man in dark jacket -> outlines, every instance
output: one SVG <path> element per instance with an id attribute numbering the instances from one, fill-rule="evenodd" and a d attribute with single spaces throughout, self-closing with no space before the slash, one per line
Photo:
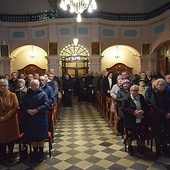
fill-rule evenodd
<path id="1" fill-rule="evenodd" d="M 63 84 L 64 98 L 64 103 L 65 107 L 70 106 L 72 107 L 72 98 L 73 92 L 74 82 L 70 75 L 66 73 L 63 80 Z"/>
<path id="2" fill-rule="evenodd" d="M 18 81 L 17 77 L 17 73 L 16 72 L 12 72 L 11 75 L 11 79 L 9 81 L 9 89 L 10 91 L 15 93 L 15 90 L 17 86 L 17 81 Z"/>
<path id="3" fill-rule="evenodd" d="M 43 91 L 46 92 L 47 95 L 49 99 L 49 102 L 50 108 L 54 102 L 55 96 L 55 94 L 51 86 L 49 86 L 45 77 L 46 76 L 40 76 L 39 80 L 40 82 L 40 86 Z"/>

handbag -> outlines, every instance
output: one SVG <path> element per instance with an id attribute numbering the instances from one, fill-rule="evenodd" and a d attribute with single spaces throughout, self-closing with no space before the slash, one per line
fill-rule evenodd
<path id="1" fill-rule="evenodd" d="M 59 91 L 58 90 L 57 97 L 59 99 L 63 98 L 62 97 L 62 93 Z"/>

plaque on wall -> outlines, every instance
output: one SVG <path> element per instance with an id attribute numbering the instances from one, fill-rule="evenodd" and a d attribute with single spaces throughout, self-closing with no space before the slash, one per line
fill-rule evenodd
<path id="1" fill-rule="evenodd" d="M 141 51 L 142 55 L 149 55 L 150 51 L 150 43 L 143 43 L 142 46 L 142 50 Z"/>
<path id="2" fill-rule="evenodd" d="M 48 55 L 58 55 L 58 46 L 57 42 L 49 42 L 48 53 Z"/>
<path id="3" fill-rule="evenodd" d="M 8 45 L 1 45 L 1 57 L 9 57 L 9 49 Z"/>
<path id="4" fill-rule="evenodd" d="M 101 51 L 101 43 L 99 42 L 92 42 L 91 45 L 91 55 L 100 55 Z"/>

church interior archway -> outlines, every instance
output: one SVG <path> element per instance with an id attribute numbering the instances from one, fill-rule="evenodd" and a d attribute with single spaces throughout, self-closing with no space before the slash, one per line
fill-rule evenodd
<path id="1" fill-rule="evenodd" d="M 16 70 L 21 69 L 30 64 L 33 64 L 38 66 L 39 67 L 47 70 L 47 61 L 45 57 L 48 54 L 43 49 L 37 46 L 33 45 L 24 45 L 26 46 L 22 46 L 14 50 L 11 54 L 11 59 L 12 71 L 18 71 Z"/>
<path id="2" fill-rule="evenodd" d="M 89 61 L 88 59 L 89 55 L 89 51 L 84 45 L 80 44 L 76 45 L 76 46 L 72 43 L 70 43 L 63 48 L 60 53 L 62 66 L 62 74 L 63 76 L 66 72 L 67 73 L 73 77 L 77 77 L 79 73 L 80 74 L 85 75 L 88 71 L 88 65 Z"/>

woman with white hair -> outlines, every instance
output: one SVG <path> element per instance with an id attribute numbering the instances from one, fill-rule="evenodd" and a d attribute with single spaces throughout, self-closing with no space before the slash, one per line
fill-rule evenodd
<path id="1" fill-rule="evenodd" d="M 16 114 L 19 107 L 18 101 L 15 93 L 9 91 L 8 88 L 8 80 L 6 79 L 0 79 L 0 163 L 5 161 L 7 157 L 6 150 L 6 146 L 8 146 L 9 155 L 8 159 L 9 163 L 13 163 L 14 160 L 13 153 L 14 144 L 17 139 L 19 139 L 19 129 L 17 116 Z"/>
<path id="2" fill-rule="evenodd" d="M 31 159 L 32 162 L 39 162 L 39 163 L 43 161 L 43 154 L 44 142 L 47 137 L 48 139 L 48 119 L 47 114 L 46 112 L 49 107 L 49 100 L 47 94 L 39 88 L 40 85 L 39 80 L 34 79 L 29 83 L 30 87 L 27 92 L 27 93 L 24 97 L 24 99 L 22 105 L 22 109 L 24 112 L 24 133 L 26 142 L 31 142 L 31 144 L 33 147 L 33 156 Z"/>
<path id="3" fill-rule="evenodd" d="M 160 78 L 156 81 L 155 87 L 156 85 L 156 90 L 152 93 L 151 102 L 153 109 L 153 114 L 152 118 L 153 126 L 153 132 L 156 145 L 156 152 L 157 156 L 160 156 L 162 152 L 166 154 L 168 153 L 167 143 L 169 143 L 170 141 L 170 94 L 169 92 L 165 90 L 166 83 L 164 79 Z"/>
<path id="4" fill-rule="evenodd" d="M 120 88 L 122 80 L 123 79 L 121 75 L 120 74 L 117 78 L 117 83 L 113 85 L 113 86 L 110 92 L 110 96 L 115 100 L 117 95 L 117 93 Z"/>
<path id="5" fill-rule="evenodd" d="M 132 142 L 134 139 L 137 139 L 137 142 L 138 146 L 137 151 L 144 155 L 145 151 L 142 145 L 144 141 L 146 138 L 147 123 L 147 119 L 148 107 L 143 95 L 139 94 L 139 86 L 137 85 L 132 85 L 130 88 L 130 93 L 127 97 L 127 98 L 122 101 L 121 109 L 124 114 L 124 122 L 125 130 L 126 138 L 125 136 L 126 141 L 128 144 L 128 151 L 130 155 L 133 155 L 133 151 Z"/>

